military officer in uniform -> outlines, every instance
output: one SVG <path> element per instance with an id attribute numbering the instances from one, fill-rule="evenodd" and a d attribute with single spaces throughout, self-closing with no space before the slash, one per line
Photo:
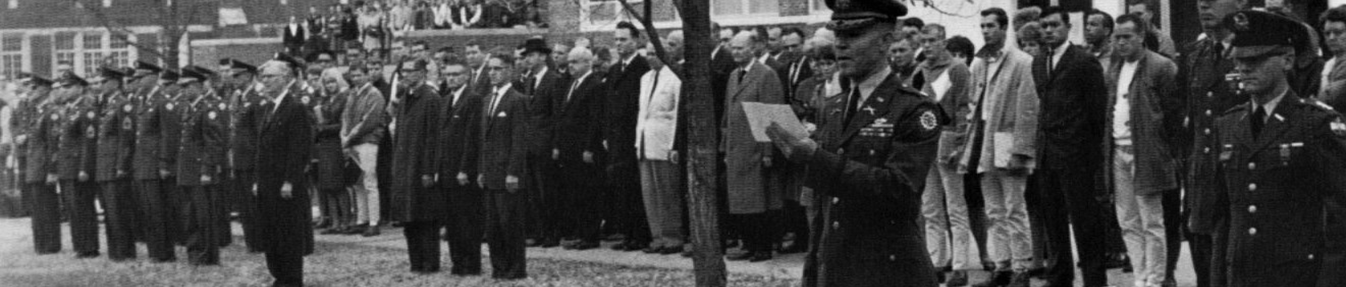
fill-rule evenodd
<path id="1" fill-rule="evenodd" d="M 257 135 L 259 122 L 258 111 L 264 98 L 260 94 L 258 90 L 260 84 L 256 82 L 257 68 L 250 64 L 233 59 L 226 59 L 227 70 L 221 77 L 231 84 L 232 89 L 227 93 L 229 116 L 229 144 L 228 159 L 230 175 L 229 184 L 226 191 L 231 193 L 243 226 L 244 241 L 247 245 L 249 252 L 260 252 L 258 238 L 264 236 L 256 227 L 256 211 L 255 198 L 249 190 L 256 179 L 255 166 L 253 159 L 257 151 Z"/>
<path id="2" fill-rule="evenodd" d="M 60 132 L 55 171 L 60 182 L 60 190 L 65 197 L 69 213 L 73 247 L 78 258 L 92 258 L 100 255 L 99 249 L 98 221 L 95 206 L 98 190 L 93 178 L 95 155 L 97 104 L 92 94 L 85 94 L 87 82 L 72 73 L 67 73 L 60 79 L 61 87 L 60 94 L 63 98 L 64 105 L 58 126 Z"/>
<path id="3" fill-rule="evenodd" d="M 129 186 L 130 166 L 130 157 L 134 143 L 132 111 L 134 107 L 122 92 L 122 72 L 105 67 L 99 69 L 97 76 L 92 79 L 91 83 L 101 102 L 99 114 L 93 124 L 97 132 L 94 139 L 96 160 L 93 175 L 100 190 L 105 219 L 109 259 L 116 261 L 134 259 L 136 255 L 134 237 L 134 229 L 139 228 L 136 218 L 139 210 L 135 207 L 136 197 Z"/>
<path id="4" fill-rule="evenodd" d="M 57 192 L 53 176 L 49 179 L 48 174 L 54 174 L 52 162 L 55 158 L 56 139 L 59 135 L 56 126 L 61 116 L 51 94 L 52 81 L 38 76 L 33 76 L 26 83 L 31 86 L 25 106 L 31 108 L 27 113 L 29 117 L 22 118 L 21 123 L 28 126 L 21 138 L 26 138 L 21 146 L 26 159 L 21 172 L 26 190 L 32 215 L 32 226 L 35 251 L 39 254 L 54 254 L 61 250 L 60 196 Z"/>
<path id="5" fill-rule="evenodd" d="M 1215 121 L 1215 146 L 1218 150 L 1205 159 L 1216 166 L 1216 188 L 1225 192 L 1228 221 L 1226 260 L 1229 286 L 1315 286 L 1325 246 L 1322 213 L 1325 200 L 1346 198 L 1346 132 L 1346 124 L 1332 108 L 1314 99 L 1302 98 L 1290 87 L 1287 76 L 1294 64 L 1295 55 L 1293 46 L 1300 34 L 1282 32 L 1301 29 L 1298 22 L 1272 14 L 1254 11 L 1235 12 L 1224 18 L 1224 25 L 1234 33 L 1230 55 L 1234 60 L 1239 84 L 1252 100 L 1222 113 Z"/>
<path id="6" fill-rule="evenodd" d="M 925 248 L 922 230 L 918 223 L 924 179 L 936 153 L 939 133 L 940 106 L 917 91 L 904 87 L 898 74 L 890 68 L 884 49 L 895 40 L 893 36 L 896 18 L 906 14 L 907 8 L 897 0 L 829 0 L 825 3 L 834 10 L 829 27 L 837 33 L 836 51 L 845 92 L 828 103 L 816 139 L 810 139 L 805 131 L 788 131 L 775 124 L 767 131 L 775 145 L 793 162 L 807 166 L 806 185 L 815 190 L 814 206 L 821 206 L 820 216 L 815 220 L 815 245 L 806 257 L 804 286 L 937 286 L 935 273 Z"/>
<path id="7" fill-rule="evenodd" d="M 134 148 L 131 159 L 131 174 L 132 184 L 140 197 L 140 206 L 145 215 L 143 223 L 146 231 L 145 241 L 150 259 L 155 262 L 170 262 L 176 259 L 172 237 L 178 215 L 173 207 L 178 195 L 162 188 L 160 170 L 163 165 L 160 159 L 163 136 L 163 126 L 160 119 L 165 112 L 163 105 L 167 99 L 162 86 L 158 85 L 161 67 L 141 61 L 135 63 L 129 87 L 134 96 L 131 100 L 133 112 Z"/>
<path id="8" fill-rule="evenodd" d="M 168 223 L 171 228 L 168 233 L 174 244 L 180 246 L 185 245 L 186 237 L 186 219 L 183 213 L 187 198 L 177 185 L 176 168 L 180 143 L 181 127 L 182 87 L 177 84 L 180 77 L 177 69 L 164 69 L 158 76 L 160 98 L 157 113 L 160 142 L 157 156 L 159 160 L 158 171 L 161 193 L 168 194 L 170 198 L 166 202 L 168 209 L 173 215 L 172 220 Z"/>
<path id="9" fill-rule="evenodd" d="M 184 215 L 187 219 L 187 248 L 189 263 L 196 265 L 219 265 L 219 250 L 221 246 L 219 218 L 221 214 L 219 205 L 224 203 L 220 198 L 219 183 L 223 173 L 225 148 L 224 139 L 225 126 L 223 114 L 224 104 L 207 85 L 208 77 L 213 72 L 194 66 L 189 66 L 181 69 L 179 84 L 183 86 L 183 92 L 187 102 L 180 109 L 182 124 L 177 162 L 177 183 L 184 190 L 187 197 Z"/>

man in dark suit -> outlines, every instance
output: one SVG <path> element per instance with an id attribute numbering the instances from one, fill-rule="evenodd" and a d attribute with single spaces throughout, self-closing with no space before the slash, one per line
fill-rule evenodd
<path id="1" fill-rule="evenodd" d="M 468 83 L 469 89 L 473 90 L 476 94 L 481 95 L 489 94 L 491 90 L 490 78 L 486 69 L 486 60 L 490 53 L 483 51 L 479 43 L 471 40 L 464 45 L 464 58 L 468 69 L 472 70 Z"/>
<path id="2" fill-rule="evenodd" d="M 553 120 L 561 95 L 569 84 L 569 80 L 548 64 L 548 59 L 552 51 L 543 39 L 533 38 L 525 41 L 522 62 L 526 71 L 517 89 L 530 96 L 529 110 L 531 119 L 531 130 L 534 146 L 529 148 L 529 190 L 529 202 L 527 227 L 534 246 L 548 247 L 556 247 L 560 245 L 561 221 L 568 208 L 561 203 L 557 188 L 558 174 L 556 163 L 556 155 L 548 147 L 554 144 L 549 139 L 552 132 Z"/>
<path id="3" fill-rule="evenodd" d="M 850 1 L 847 5 L 829 5 L 833 10 L 831 28 L 837 32 L 837 55 L 840 60 L 841 75 L 851 83 L 845 95 L 831 98 L 815 141 L 804 131 L 790 132 L 776 126 L 767 130 L 775 145 L 793 161 L 807 165 L 807 185 L 817 192 L 814 204 L 821 207 L 820 218 L 813 223 L 820 234 L 814 234 L 815 244 L 806 258 L 803 286 L 938 286 L 934 270 L 918 222 L 924 179 L 935 158 L 940 133 L 938 104 L 914 90 L 903 86 L 901 80 L 888 64 L 884 50 L 893 39 L 896 17 L 906 14 L 906 7 L 897 0 Z"/>
<path id="4" fill-rule="evenodd" d="M 258 229 L 267 234 L 261 241 L 260 249 L 265 252 L 268 270 L 275 279 L 273 286 L 303 286 L 303 256 L 305 252 L 306 237 L 311 235 L 304 230 L 311 230 L 308 214 L 311 209 L 305 186 L 307 182 L 304 170 L 311 160 L 315 121 L 299 99 L 308 95 L 297 85 L 296 76 L 299 68 L 298 61 L 288 55 L 280 54 L 277 58 L 260 66 L 263 94 L 269 98 L 262 110 L 262 125 L 259 131 L 258 144 L 269 148 L 259 149 L 255 160 L 259 178 L 252 188 L 258 204 L 258 217 L 267 219 L 258 221 Z"/>
<path id="5" fill-rule="evenodd" d="M 187 192 L 183 215 L 187 219 L 186 230 L 187 234 L 186 241 L 189 263 L 196 265 L 219 265 L 219 250 L 222 241 L 219 221 L 221 201 L 219 184 L 222 178 L 225 161 L 226 145 L 224 136 L 227 124 L 223 109 L 223 103 L 207 85 L 211 72 L 195 66 L 183 67 L 178 84 L 183 86 L 184 105 L 179 110 L 182 122 L 177 161 L 177 184 Z"/>
<path id="6" fill-rule="evenodd" d="M 440 188 L 448 193 L 448 212 L 446 233 L 452 265 L 451 271 L 452 275 L 478 275 L 482 272 L 480 249 L 485 221 L 482 190 L 471 182 L 476 178 L 482 97 L 471 88 L 467 81 L 473 76 L 464 63 L 454 58 L 445 63 L 442 74 L 445 78 L 447 93 L 444 97 L 438 134 L 442 145 L 438 155 L 438 172 Z"/>
<path id="7" fill-rule="evenodd" d="M 1080 257 L 1084 286 L 1104 286 L 1108 282 L 1103 264 L 1105 250 L 1104 235 L 1098 226 L 1104 224 L 1094 192 L 1094 174 L 1101 165 L 1103 158 L 1100 148 L 1106 111 L 1107 93 L 1101 65 L 1085 48 L 1072 45 L 1067 39 L 1071 27 L 1068 14 L 1059 7 L 1048 7 L 1043 10 L 1041 22 L 1044 30 L 1044 44 L 1046 52 L 1035 57 L 1033 66 L 1034 76 L 1040 99 L 1039 130 L 1039 164 L 1037 193 L 1043 201 L 1036 209 L 1030 208 L 1030 214 L 1036 213 L 1044 219 L 1047 243 L 1054 248 L 1048 253 L 1046 278 L 1051 286 L 1071 286 L 1075 275 L 1075 267 L 1070 240 L 1072 228 Z"/>
<path id="8" fill-rule="evenodd" d="M 524 210 L 527 200 L 526 193 L 522 193 L 526 176 L 526 155 L 530 146 L 527 139 L 529 135 L 528 98 L 513 88 L 514 72 L 514 57 L 505 53 L 494 53 L 487 60 L 493 90 L 483 100 L 479 148 L 477 183 L 485 192 L 488 217 L 487 230 L 488 244 L 491 252 L 492 276 L 497 279 L 513 280 L 526 278 L 524 224 Z"/>
<path id="9" fill-rule="evenodd" d="M 619 233 L 626 236 L 626 240 L 613 246 L 613 250 L 636 251 L 645 249 L 651 240 L 643 206 L 635 149 L 635 128 L 638 109 L 638 96 L 641 77 L 650 69 L 645 60 L 636 53 L 637 49 L 644 46 L 641 31 L 629 22 L 619 22 L 614 33 L 614 45 L 620 57 L 611 67 L 607 75 L 606 83 L 609 94 L 604 97 L 603 144 L 607 152 L 608 158 L 606 170 L 610 186 L 607 198 L 610 212 L 606 218 L 607 222 L 611 222 Z"/>
<path id="10" fill-rule="evenodd" d="M 88 83 L 72 73 L 66 73 L 61 79 L 61 93 L 66 99 L 59 127 L 61 131 L 59 140 L 56 172 L 60 181 L 60 189 L 65 198 L 69 215 L 72 244 L 78 258 L 96 257 L 100 255 L 97 216 L 94 204 L 98 190 L 93 178 L 96 144 L 96 132 L 97 101 L 92 94 L 86 94 L 85 89 Z"/>
<path id="11" fill-rule="evenodd" d="M 141 227 L 135 218 L 138 211 L 135 207 L 136 198 L 129 187 L 130 165 L 130 156 L 134 143 L 132 111 L 134 107 L 127 97 L 121 92 L 122 74 L 118 71 L 105 67 L 100 69 L 91 82 L 103 103 L 97 119 L 96 154 L 94 177 L 100 189 L 105 217 L 109 259 L 116 261 L 130 260 L 136 257 L 134 237 L 134 229 Z"/>
<path id="12" fill-rule="evenodd" d="M 603 148 L 601 140 L 602 132 L 601 126 L 592 123 L 601 121 L 604 90 L 603 72 L 594 70 L 595 55 L 586 47 L 575 47 L 568 56 L 570 70 L 574 78 L 558 99 L 559 103 L 555 112 L 549 152 L 558 165 L 559 192 L 565 197 L 562 201 L 571 208 L 564 216 L 565 236 L 578 239 L 566 245 L 566 249 L 586 250 L 598 247 L 601 233 L 602 215 L 605 203 L 601 182 L 595 179 L 602 178 L 603 167 L 600 156 Z"/>
<path id="13" fill-rule="evenodd" d="M 393 176 L 391 195 L 393 212 L 391 220 L 405 223 L 404 232 L 407 240 L 411 271 L 419 273 L 431 273 L 440 271 L 439 232 L 447 215 L 447 201 L 446 194 L 434 188 L 437 167 L 436 158 L 439 145 L 435 143 L 438 139 L 442 101 L 434 87 L 425 83 L 426 63 L 422 60 L 412 60 L 401 63 L 402 85 L 392 99 L 391 109 L 395 123 L 393 154 L 393 170 L 397 171 Z"/>

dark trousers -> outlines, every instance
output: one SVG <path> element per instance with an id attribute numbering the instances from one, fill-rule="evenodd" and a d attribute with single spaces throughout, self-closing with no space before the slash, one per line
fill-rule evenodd
<path id="1" fill-rule="evenodd" d="M 991 262 L 986 244 L 987 240 L 987 220 L 985 210 L 985 203 L 980 184 L 966 184 L 964 190 L 964 197 L 967 203 L 967 207 L 969 219 L 969 226 L 980 252 L 978 256 L 983 264 L 983 268 L 992 269 L 996 266 Z M 964 182 L 980 182 L 980 174 L 970 173 L 964 176 Z"/>
<path id="2" fill-rule="evenodd" d="M 95 206 L 98 190 L 97 185 L 91 181 L 85 182 L 78 182 L 74 180 L 61 180 L 60 185 L 61 191 L 64 195 L 68 206 L 73 250 L 81 256 L 95 256 L 99 254 L 100 245 L 98 221 Z"/>
<path id="3" fill-rule="evenodd" d="M 303 257 L 311 246 L 311 205 L 302 185 L 296 183 L 294 187 L 294 197 L 289 199 L 280 198 L 277 191 L 273 190 L 269 193 L 259 193 L 257 204 L 257 218 L 262 219 L 257 221 L 257 242 L 261 243 L 260 248 L 264 251 L 269 272 L 275 279 L 275 286 L 301 286 L 303 282 Z"/>
<path id="4" fill-rule="evenodd" d="M 170 203 L 178 200 L 176 194 L 165 192 L 161 188 L 161 180 L 135 180 L 136 189 L 140 196 L 141 207 L 146 215 L 145 225 L 146 235 L 144 239 L 150 258 L 157 261 L 170 261 L 175 260 L 175 252 L 171 232 L 175 229 L 174 225 L 175 219 L 179 217 L 175 212 Z"/>
<path id="5" fill-rule="evenodd" d="M 1188 233 L 1188 239 L 1192 260 L 1193 267 L 1198 287 L 1211 287 L 1211 271 L 1213 237 L 1207 234 Z"/>
<path id="6" fill-rule="evenodd" d="M 102 193 L 108 254 L 109 259 L 116 260 L 134 259 L 136 256 L 135 235 L 135 229 L 140 228 L 140 224 L 135 223 L 139 212 L 135 207 L 136 197 L 129 187 L 130 180 L 112 180 L 98 183 Z"/>
<path id="7" fill-rule="evenodd" d="M 546 156 L 536 156 L 530 164 L 530 170 L 528 176 L 531 183 L 527 190 L 528 196 L 527 221 L 528 237 L 541 241 L 548 241 L 559 240 L 562 235 L 564 213 L 569 206 L 562 203 L 559 190 L 560 184 L 558 184 L 560 168 L 555 161 Z"/>
<path id="8" fill-rule="evenodd" d="M 247 171 L 237 170 L 231 182 L 232 190 L 236 197 L 234 202 L 239 213 L 239 217 L 242 227 L 244 242 L 247 245 L 250 252 L 260 252 L 260 243 L 257 238 L 261 237 L 261 232 L 257 229 L 256 216 L 257 211 L 256 196 L 251 192 L 256 179 L 256 175 L 254 171 L 248 170 Z"/>
<path id="9" fill-rule="evenodd" d="M 1180 256 L 1182 243 L 1185 235 L 1182 227 L 1186 224 L 1183 220 L 1181 209 L 1182 204 L 1181 197 L 1181 192 L 1173 191 L 1163 192 L 1161 202 L 1163 210 L 1163 217 L 1165 225 L 1166 247 L 1166 281 L 1172 281 L 1176 280 L 1174 272 Z"/>
<path id="10" fill-rule="evenodd" d="M 808 246 L 809 240 L 809 236 L 808 225 L 805 210 L 798 200 L 785 200 L 782 212 L 781 221 L 782 232 L 790 232 L 794 234 L 794 240 L 793 245 L 803 247 Z"/>
<path id="11" fill-rule="evenodd" d="M 55 186 L 43 182 L 25 183 L 27 192 L 26 196 L 32 215 L 31 221 L 33 233 L 35 251 L 39 254 L 48 254 L 60 252 L 62 248 L 61 239 L 60 205 L 60 197 L 55 191 Z"/>
<path id="12" fill-rule="evenodd" d="M 439 240 L 439 236 L 443 223 L 439 221 L 413 221 L 411 222 L 404 222 L 404 233 L 407 243 L 410 259 L 411 271 L 416 272 L 438 272 L 440 269 L 440 259 L 441 253 Z"/>
<path id="13" fill-rule="evenodd" d="M 1040 197 L 1041 203 L 1038 211 L 1042 213 L 1045 224 L 1044 229 L 1049 252 L 1046 262 L 1048 281 L 1060 285 L 1067 285 L 1074 280 L 1074 258 L 1072 253 L 1071 232 L 1074 232 L 1076 246 L 1080 255 L 1080 265 L 1084 286 L 1103 286 L 1108 283 L 1103 263 L 1106 251 L 1105 233 L 1098 227 L 1104 224 L 1094 192 L 1094 167 L 1086 164 L 1052 163 L 1044 162 L 1044 166 L 1055 167 L 1037 170 L 1038 187 L 1036 191 Z"/>
<path id="14" fill-rule="evenodd" d="M 183 217 L 188 219 L 186 227 L 187 238 L 186 242 L 188 262 L 194 265 L 219 265 L 219 249 L 221 245 L 218 219 L 220 207 L 219 191 L 216 185 L 208 185 L 206 186 L 182 186 L 186 191 L 188 198 Z"/>
<path id="15" fill-rule="evenodd" d="M 451 273 L 455 275 L 476 275 L 482 273 L 481 258 L 481 247 L 485 223 L 485 210 L 482 206 L 485 202 L 481 190 L 472 184 L 464 186 L 456 186 L 448 188 L 450 204 L 449 217 L 446 234 L 450 256 L 452 264 Z"/>
<path id="16" fill-rule="evenodd" d="M 751 252 L 771 252 L 772 247 L 778 238 L 774 229 L 775 224 L 771 218 L 771 213 L 779 213 L 779 211 L 768 211 L 763 213 L 741 214 L 732 215 L 737 223 L 737 230 L 742 234 L 744 245 L 744 250 Z"/>
<path id="17" fill-rule="evenodd" d="M 603 174 L 597 163 L 590 164 L 580 161 L 564 162 L 560 169 L 560 193 L 564 195 L 564 205 L 568 206 L 564 228 L 568 232 L 563 235 L 588 242 L 598 242 L 601 238 L 604 211 L 609 209 L 606 198 L 603 193 L 604 189 L 602 183 Z"/>
<path id="18" fill-rule="evenodd" d="M 620 164 L 611 166 L 609 172 L 610 185 L 607 198 L 613 199 L 608 204 L 610 213 L 605 217 L 606 221 L 615 225 L 617 233 L 626 234 L 626 242 L 642 245 L 651 243 L 651 235 L 646 216 L 637 163 L 633 161 L 628 164 Z"/>
<path id="19" fill-rule="evenodd" d="M 514 193 L 504 190 L 487 190 L 488 224 L 487 229 L 489 240 L 488 244 L 491 254 L 490 258 L 493 269 L 492 277 L 500 279 L 519 279 L 527 276 L 526 265 L 524 231 L 524 210 L 527 200 L 526 195 L 521 193 Z"/>
<path id="20" fill-rule="evenodd" d="M 167 195 L 165 201 L 166 212 L 170 214 L 168 225 L 168 234 L 171 241 L 175 246 L 181 246 L 185 245 L 186 239 L 186 225 L 187 219 L 183 217 L 185 207 L 188 200 L 188 196 L 176 183 L 176 177 L 169 177 L 158 180 L 159 188 L 159 192 Z"/>

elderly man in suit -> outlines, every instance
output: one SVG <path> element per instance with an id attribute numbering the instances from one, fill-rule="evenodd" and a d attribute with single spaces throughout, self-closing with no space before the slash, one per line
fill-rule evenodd
<path id="1" fill-rule="evenodd" d="M 555 111 L 551 142 L 553 146 L 551 153 L 556 156 L 559 166 L 558 190 L 563 197 L 563 203 L 571 206 L 563 224 L 568 230 L 563 235 L 577 239 L 565 245 L 566 249 L 586 250 L 598 247 L 601 234 L 602 218 L 606 202 L 601 182 L 594 179 L 603 177 L 603 163 L 601 159 L 603 148 L 601 139 L 603 131 L 600 126 L 592 123 L 601 121 L 605 91 L 604 73 L 594 67 L 595 55 L 587 47 L 576 47 L 571 50 L 567 58 L 573 79 L 559 99 L 560 103 Z"/>
<path id="2" fill-rule="evenodd" d="M 482 96 L 470 88 L 468 82 L 472 75 L 465 64 L 454 57 L 444 64 L 442 73 L 448 90 L 443 100 L 439 131 L 441 147 L 438 153 L 438 172 L 440 188 L 448 193 L 448 216 L 446 223 L 446 233 L 452 265 L 451 270 L 452 275 L 477 275 L 482 272 L 480 248 L 485 221 L 482 192 L 472 181 L 477 173 L 477 164 Z"/>
<path id="3" fill-rule="evenodd" d="M 606 82 L 609 93 L 604 99 L 603 106 L 604 146 L 607 151 L 607 176 L 610 184 L 608 197 L 610 212 L 606 219 L 614 225 L 618 232 L 625 235 L 627 239 L 611 248 L 626 251 L 643 250 L 651 242 L 649 228 L 646 222 L 637 164 L 635 127 L 637 119 L 641 77 L 651 69 L 646 60 L 636 52 L 643 44 L 642 32 L 629 22 L 620 22 L 614 32 L 614 45 L 620 57 L 609 69 Z"/>
<path id="4" fill-rule="evenodd" d="M 487 231 L 493 272 L 492 276 L 497 279 L 512 280 L 522 279 L 527 276 L 525 254 L 524 221 L 527 194 L 523 192 L 525 185 L 527 151 L 532 146 L 527 140 L 529 136 L 528 98 L 513 87 L 515 60 L 509 53 L 494 53 L 488 58 L 487 65 L 492 86 L 491 92 L 483 101 L 479 148 L 477 184 L 485 191 L 488 216 Z"/>
<path id="5" fill-rule="evenodd" d="M 1105 174 L 1113 191 L 1118 220 L 1135 274 L 1135 286 L 1160 286 L 1166 278 L 1167 264 L 1167 244 L 1162 202 L 1163 193 L 1178 192 L 1177 163 L 1170 147 L 1171 131 L 1167 123 L 1175 120 L 1179 103 L 1176 92 L 1176 65 L 1170 60 L 1145 48 L 1143 42 L 1149 30 L 1147 22 L 1132 13 L 1117 18 L 1113 37 L 1115 58 L 1107 68 L 1107 81 L 1109 89 L 1109 113 L 1103 141 L 1105 160 L 1112 163 Z"/>
<path id="6" fill-rule="evenodd" d="M 973 286 L 1027 286 L 1029 279 L 1027 272 L 1033 260 L 1032 237 L 1026 202 L 1027 182 L 1036 158 L 1037 118 L 1039 98 L 1032 76 L 1032 56 L 1005 43 L 1010 21 L 1005 11 L 999 8 L 989 8 L 980 12 L 985 46 L 976 53 L 971 70 L 972 83 L 971 98 L 972 108 L 967 127 L 967 145 L 956 155 L 960 173 L 980 175 L 980 185 L 986 206 L 985 215 L 989 220 L 986 246 L 989 259 L 996 263 L 992 278 Z"/>
<path id="7" fill-rule="evenodd" d="M 765 41 L 755 33 L 747 30 L 736 35 L 730 43 L 733 54 L 740 67 L 730 75 L 725 104 L 726 116 L 721 126 L 724 136 L 719 149 L 725 154 L 729 215 L 737 217 L 738 229 L 744 237 L 745 252 L 729 256 L 728 260 L 746 260 L 757 262 L 771 259 L 775 233 L 768 212 L 780 210 L 783 206 L 780 182 L 775 174 L 779 159 L 770 144 L 757 142 L 751 134 L 746 113 L 740 103 L 751 102 L 785 104 L 785 95 L 775 71 L 754 57 L 754 50 L 759 50 Z"/>
<path id="8" fill-rule="evenodd" d="M 310 234 L 304 230 L 311 230 L 308 215 L 310 211 L 310 200 L 305 187 L 308 183 L 304 171 L 311 160 L 315 123 L 301 99 L 310 96 L 297 84 L 298 60 L 280 53 L 276 59 L 267 62 L 260 67 L 263 94 L 268 97 L 262 111 L 262 123 L 258 138 L 259 146 L 269 147 L 259 150 L 255 158 L 258 175 L 257 181 L 252 187 L 258 206 L 257 217 L 268 219 L 258 221 L 258 229 L 269 235 L 261 241 L 260 249 L 265 252 L 268 270 L 275 279 L 273 286 L 303 286 L 303 257 Z"/>
<path id="9" fill-rule="evenodd" d="M 1068 14 L 1058 6 L 1044 8 L 1040 22 L 1044 31 L 1044 53 L 1037 56 L 1033 63 L 1033 73 L 1040 100 L 1038 164 L 1043 167 L 1037 170 L 1038 184 L 1037 191 L 1043 200 L 1039 210 L 1045 220 L 1046 242 L 1053 247 L 1048 255 L 1046 278 L 1050 286 L 1069 286 L 1073 283 L 1075 265 L 1070 241 L 1072 228 L 1080 259 L 1084 286 L 1102 286 L 1108 284 L 1103 264 L 1105 250 L 1104 235 L 1098 226 L 1104 224 L 1094 192 L 1094 174 L 1104 158 L 1098 147 L 1103 137 L 1107 92 L 1101 65 L 1085 48 L 1072 45 L 1067 39 L 1071 27 Z"/>

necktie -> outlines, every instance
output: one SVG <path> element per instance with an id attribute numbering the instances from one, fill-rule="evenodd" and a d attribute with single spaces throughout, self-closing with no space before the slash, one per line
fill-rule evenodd
<path id="1" fill-rule="evenodd" d="M 860 103 L 859 104 L 861 94 L 858 85 L 856 85 L 851 88 L 849 97 L 846 103 L 845 121 L 848 126 L 850 121 L 857 111 L 857 107 Z"/>
<path id="2" fill-rule="evenodd" d="M 488 115 L 487 113 L 488 118 L 495 113 L 496 108 L 502 95 L 503 91 L 498 88 L 492 92 L 493 96 Z"/>
<path id="3" fill-rule="evenodd" d="M 1054 48 L 1048 48 L 1045 56 L 1047 59 L 1048 64 L 1047 69 L 1048 77 L 1050 78 L 1054 69 L 1055 62 L 1054 55 L 1055 55 Z"/>
<path id="4" fill-rule="evenodd" d="M 747 70 L 740 70 L 738 76 L 738 81 L 739 85 L 742 85 L 744 83 L 744 79 L 746 75 Z"/>
<path id="5" fill-rule="evenodd" d="M 573 95 L 574 92 L 581 83 L 583 79 L 584 78 L 580 78 L 575 81 L 567 92 L 564 102 L 567 105 Z"/>
<path id="6" fill-rule="evenodd" d="M 1266 114 L 1265 109 L 1259 105 L 1256 110 L 1251 117 L 1251 123 L 1252 133 L 1255 139 L 1259 134 L 1263 127 L 1265 122 Z"/>

